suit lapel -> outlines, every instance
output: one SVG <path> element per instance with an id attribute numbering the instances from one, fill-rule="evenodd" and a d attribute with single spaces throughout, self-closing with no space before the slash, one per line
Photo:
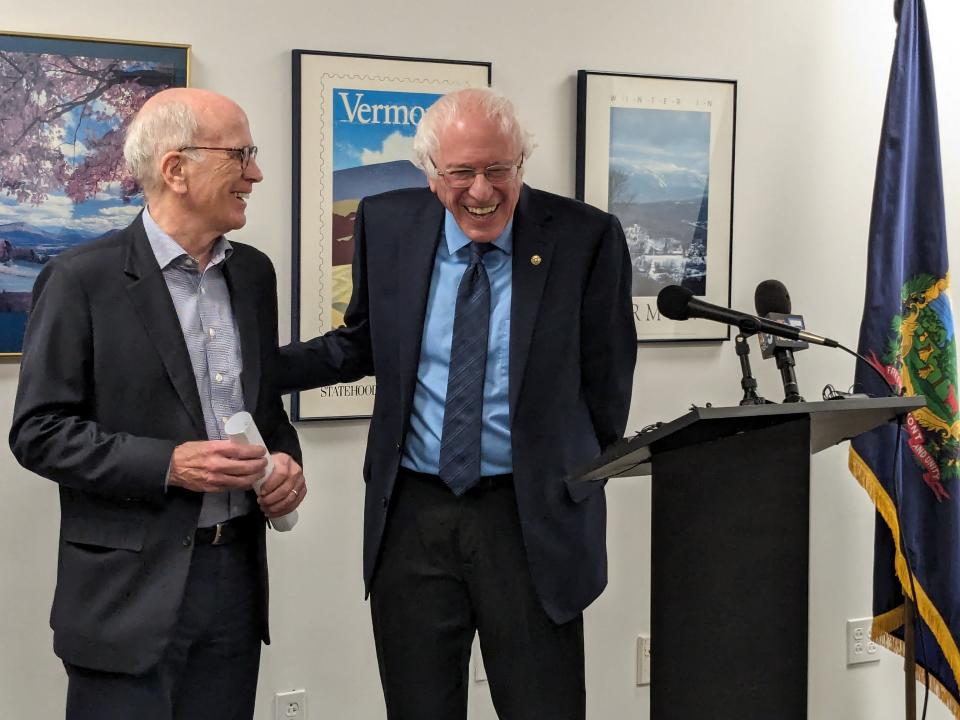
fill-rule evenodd
<path id="1" fill-rule="evenodd" d="M 197 390 L 196 381 L 177 315 L 161 271 L 151 248 L 142 224 L 142 220 L 139 216 L 126 231 L 129 238 L 123 270 L 130 280 L 126 290 L 142 321 L 144 330 L 151 339 L 172 383 L 199 435 L 206 437 L 206 430 Z"/>
<path id="2" fill-rule="evenodd" d="M 531 345 L 532 337 L 553 255 L 554 241 L 547 231 L 551 217 L 549 212 L 541 207 L 531 189 L 525 185 L 522 190 L 514 220 L 513 233 L 512 299 L 511 316 L 509 378 L 509 400 L 511 423 L 513 418 Z"/>
<path id="3" fill-rule="evenodd" d="M 427 200 L 427 206 L 420 212 L 412 212 L 412 223 L 398 222 L 393 225 L 394 233 L 392 240 L 398 273 L 397 278 L 398 282 L 396 316 L 398 359 L 398 370 L 400 382 L 402 418 L 407 419 L 410 415 L 416 382 L 427 302 L 437 246 L 441 235 L 444 213 L 444 207 L 431 192 Z"/>
<path id="4" fill-rule="evenodd" d="M 230 259 L 223 265 L 225 277 L 230 293 L 232 307 L 240 338 L 242 367 L 241 378 L 244 400 L 244 409 L 251 414 L 255 412 L 259 391 L 261 370 L 260 365 L 260 342 L 256 300 L 259 296 L 255 278 L 236 245 L 234 245 L 234 252 Z"/>

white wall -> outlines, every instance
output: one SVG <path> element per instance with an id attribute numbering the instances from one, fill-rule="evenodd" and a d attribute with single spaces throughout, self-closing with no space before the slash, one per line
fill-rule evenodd
<path id="1" fill-rule="evenodd" d="M 739 79 L 732 291 L 733 306 L 750 309 L 755 285 L 768 277 L 782 279 L 813 330 L 855 344 L 863 293 L 866 240 L 879 129 L 895 30 L 891 0 L 730 0 L 655 0 L 530 3 L 502 0 L 467 5 L 431 0 L 411 4 L 380 0 L 332 3 L 293 0 L 242 2 L 180 0 L 132 5 L 106 2 L 88 5 L 53 1 L 4 3 L 2 29 L 193 44 L 193 85 L 219 90 L 241 102 L 249 114 L 267 182 L 256 189 L 240 239 L 257 244 L 273 257 L 281 282 L 281 328 L 289 327 L 291 122 L 291 48 L 493 61 L 493 83 L 513 98 L 540 142 L 526 176 L 532 185 L 568 195 L 573 193 L 576 69 Z M 295 686 L 308 688 L 311 719 L 377 720 L 384 717 L 360 572 L 362 464 L 366 422 L 348 421 L 300 427 L 311 491 L 295 533 L 271 541 L 274 644 L 264 654 L 257 719 L 272 718 L 272 693 Z M 810 718 L 884 720 L 902 717 L 900 660 L 887 652 L 879 665 L 845 667 L 844 621 L 870 614 L 873 509 L 845 468 L 846 452 L 838 447 L 815 458 L 812 477 L 810 601 Z M 20 469 L 4 446 L 0 454 L 0 718 L 62 717 L 64 673 L 51 652 L 47 615 L 54 582 L 58 509 L 54 486 Z M 635 635 L 649 630 L 649 484 L 637 479 L 610 483 L 610 587 L 586 615 L 589 717 L 607 720 L 648 717 L 648 689 L 633 686 Z M 733 344 L 640 346 L 630 429 L 681 414 L 690 403 L 734 404 L 741 396 Z M 947 216 L 955 262 L 960 224 L 960 49 L 952 32 L 960 23 L 960 8 L 950 0 L 927 0 L 939 85 Z M 798 356 L 801 390 L 813 399 L 827 381 L 843 388 L 852 378 L 852 364 L 846 356 L 814 348 Z M 0 434 L 6 436 L 15 392 L 17 363 L 0 363 Z M 495 717 L 483 685 L 471 698 L 472 720 Z M 762 390 L 776 398 L 779 383 L 775 368 L 758 367 Z M 930 720 L 943 720 L 948 715 L 933 697 Z"/>

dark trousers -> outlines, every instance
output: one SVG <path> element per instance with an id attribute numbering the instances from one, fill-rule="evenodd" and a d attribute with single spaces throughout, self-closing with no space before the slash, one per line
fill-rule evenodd
<path id="1" fill-rule="evenodd" d="M 371 589 L 371 607 L 379 667 L 389 720 L 465 720 L 467 713 L 468 667 L 473 635 L 478 632 L 493 703 L 502 720 L 582 720 L 585 716 L 584 658 L 582 616 L 559 626 L 545 614 L 535 592 L 528 567 L 510 475 L 481 481 L 482 485 L 457 498 L 436 477 L 401 471 L 385 533 L 382 553 Z"/>
<path id="2" fill-rule="evenodd" d="M 179 618 L 169 645 L 158 665 L 145 675 L 136 676 L 98 671 L 65 664 L 68 676 L 66 720 L 250 720 L 253 716 L 261 646 L 261 608 L 254 538 L 247 538 L 225 545 L 196 545 Z"/>

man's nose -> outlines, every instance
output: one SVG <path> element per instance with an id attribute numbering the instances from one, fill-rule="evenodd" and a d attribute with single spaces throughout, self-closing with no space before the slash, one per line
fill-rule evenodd
<path id="1" fill-rule="evenodd" d="M 469 194 L 478 199 L 490 197 L 494 191 L 494 187 L 483 172 L 478 172 L 475 176 L 472 184 L 469 189 Z"/>
<path id="2" fill-rule="evenodd" d="M 255 157 L 252 157 L 244 171 L 243 175 L 244 179 L 254 183 L 260 183 L 263 179 L 263 175 Z"/>

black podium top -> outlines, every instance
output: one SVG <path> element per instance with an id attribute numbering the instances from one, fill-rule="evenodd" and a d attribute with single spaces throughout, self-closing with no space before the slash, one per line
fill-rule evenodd
<path id="1" fill-rule="evenodd" d="M 811 454 L 849 439 L 924 406 L 925 398 L 918 396 L 890 398 L 854 398 L 827 401 L 724 407 L 693 407 L 688 413 L 651 431 L 621 440 L 609 448 L 593 462 L 574 473 L 569 482 L 591 482 L 610 477 L 642 476 L 651 474 L 651 460 L 654 454 L 709 441 L 796 419 L 807 414 L 811 422 Z"/>

